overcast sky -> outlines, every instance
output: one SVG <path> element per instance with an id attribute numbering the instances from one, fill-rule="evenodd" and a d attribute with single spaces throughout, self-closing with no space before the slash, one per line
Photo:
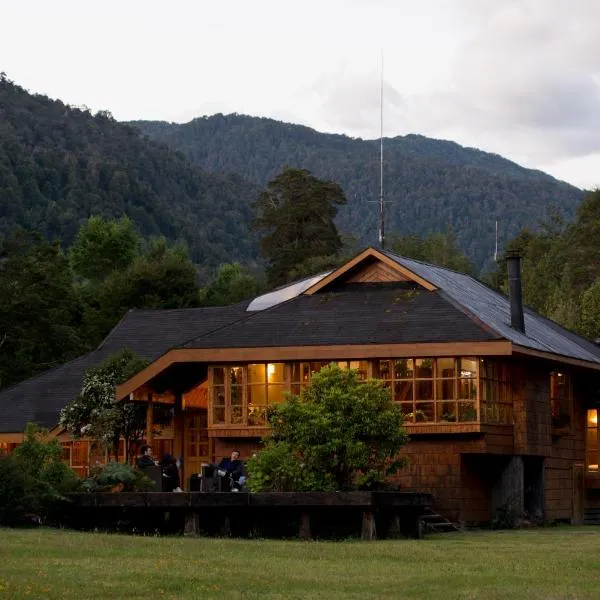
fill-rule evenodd
<path id="1" fill-rule="evenodd" d="M 581 187 L 600 187 L 600 0 L 303 0 L 299 2 L 280 0 L 0 0 L 0 71 L 25 88 L 77 105 L 85 104 L 93 110 L 108 109 L 118 120 L 151 119 L 184 122 L 204 114 L 239 112 L 309 125 L 317 130 L 370 138 L 379 136 L 379 81 L 382 49 L 384 57 L 384 127 L 386 136 L 420 133 L 499 153 L 524 165 L 541 169 Z"/>

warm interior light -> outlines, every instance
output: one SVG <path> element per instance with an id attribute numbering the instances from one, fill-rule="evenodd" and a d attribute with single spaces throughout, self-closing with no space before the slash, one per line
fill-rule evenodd
<path id="1" fill-rule="evenodd" d="M 588 412 L 588 424 L 593 425 L 595 425 L 594 426 L 598 424 L 598 413 L 597 409 L 589 409 Z"/>
<path id="2" fill-rule="evenodd" d="M 273 375 L 275 372 L 275 365 L 273 364 L 268 364 L 267 367 L 267 372 L 269 377 Z"/>
<path id="3" fill-rule="evenodd" d="M 588 466 L 588 470 L 591 471 L 598 471 L 599 465 L 597 464 L 589 464 Z"/>

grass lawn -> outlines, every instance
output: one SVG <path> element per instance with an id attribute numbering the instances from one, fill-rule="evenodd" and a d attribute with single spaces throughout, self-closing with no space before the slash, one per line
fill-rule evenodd
<path id="1" fill-rule="evenodd" d="M 271 599 L 280 598 L 323 598 L 484 599 L 600 599 L 600 527 L 560 527 L 519 531 L 432 535 L 423 540 L 402 540 L 371 542 L 310 542 L 163 537 L 139 537 L 45 529 L 33 530 L 0 529 L 0 598 L 110 599 L 205 598 Z"/>

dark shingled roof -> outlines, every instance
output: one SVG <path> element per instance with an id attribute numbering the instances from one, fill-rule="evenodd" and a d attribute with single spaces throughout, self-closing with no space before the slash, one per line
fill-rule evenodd
<path id="1" fill-rule="evenodd" d="M 22 432 L 27 422 L 34 421 L 46 427 L 52 427 L 57 424 L 59 411 L 79 393 L 85 371 L 123 348 L 128 347 L 144 358 L 153 361 L 172 347 L 183 343 L 187 340 L 222 327 L 233 322 L 246 315 L 247 302 L 226 307 L 165 310 L 130 310 L 96 350 L 62 365 L 6 389 L 0 391 L 0 432 Z"/>
<path id="2" fill-rule="evenodd" d="M 349 284 L 333 291 L 300 296 L 266 310 L 252 313 L 244 320 L 186 343 L 185 347 L 205 348 L 218 347 L 254 347 L 310 345 L 369 344 L 392 344 L 428 342 L 479 341 L 502 339 L 499 335 L 487 329 L 464 313 L 442 293 L 428 291 L 414 284 L 396 283 Z"/>

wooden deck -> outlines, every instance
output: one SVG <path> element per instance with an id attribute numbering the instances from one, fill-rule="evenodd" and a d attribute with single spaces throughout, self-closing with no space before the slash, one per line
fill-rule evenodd
<path id="1" fill-rule="evenodd" d="M 146 527 L 156 524 L 158 530 L 166 514 L 171 526 L 187 535 L 205 535 L 279 537 L 298 536 L 304 540 L 323 535 L 333 537 L 345 537 L 357 535 L 366 540 L 400 536 L 420 538 L 424 535 L 420 515 L 433 506 L 433 496 L 423 493 L 354 491 L 350 492 L 264 493 L 255 494 L 241 493 L 162 493 L 158 492 L 136 493 L 89 493 L 68 495 L 71 503 L 66 520 L 73 526 L 84 528 L 103 526 L 109 528 L 111 524 L 128 520 L 145 523 Z"/>

